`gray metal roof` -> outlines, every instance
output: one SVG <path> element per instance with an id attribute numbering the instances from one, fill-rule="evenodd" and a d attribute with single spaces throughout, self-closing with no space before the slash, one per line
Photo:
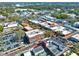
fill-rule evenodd
<path id="1" fill-rule="evenodd" d="M 54 37 L 52 38 L 51 38 L 47 41 L 50 41 L 48 43 L 50 44 L 46 47 L 55 55 L 60 55 L 61 51 L 63 53 L 62 51 L 64 51 L 66 47 L 68 50 L 67 46 L 63 43 L 63 38 L 58 37 Z"/>
<path id="2" fill-rule="evenodd" d="M 49 43 L 48 49 L 55 55 L 59 53 L 61 51 L 59 51 L 57 46 L 51 43 L 50 45 Z"/>
<path id="3" fill-rule="evenodd" d="M 43 47 L 41 46 L 38 47 L 33 49 L 32 51 L 35 53 L 39 52 L 39 51 L 43 50 Z"/>

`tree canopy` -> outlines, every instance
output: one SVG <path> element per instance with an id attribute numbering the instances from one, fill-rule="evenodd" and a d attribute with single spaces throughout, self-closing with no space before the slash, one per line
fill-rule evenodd
<path id="1" fill-rule="evenodd" d="M 2 25 L 0 25 L 0 32 L 3 32 L 3 28 L 4 29 Z"/>
<path id="2" fill-rule="evenodd" d="M 68 15 L 64 14 L 52 14 L 50 15 L 59 19 L 67 19 L 68 17 Z"/>

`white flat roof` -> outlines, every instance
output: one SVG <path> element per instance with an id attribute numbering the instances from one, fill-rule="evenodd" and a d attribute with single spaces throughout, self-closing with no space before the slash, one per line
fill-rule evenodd
<path id="1" fill-rule="evenodd" d="M 72 32 L 68 30 L 67 31 L 65 27 L 61 26 L 57 26 L 50 28 L 55 31 L 61 31 L 63 35 L 66 35 Z"/>
<path id="2" fill-rule="evenodd" d="M 13 24 L 9 24 L 8 27 L 14 27 L 18 25 L 19 24 L 15 23 Z"/>
<path id="3" fill-rule="evenodd" d="M 28 51 L 24 53 L 24 56 L 31 56 L 31 52 L 29 51 Z"/>
<path id="4" fill-rule="evenodd" d="M 66 28 L 62 26 L 56 26 L 51 28 L 51 29 L 55 31 L 61 31 Z"/>
<path id="5" fill-rule="evenodd" d="M 17 8 L 19 9 L 15 9 L 15 11 L 19 10 L 24 11 L 22 10 L 26 10 L 28 9 L 23 9 Z"/>
<path id="6" fill-rule="evenodd" d="M 31 21 L 37 24 L 40 22 L 37 20 L 33 20 Z"/>
<path id="7" fill-rule="evenodd" d="M 35 36 L 39 34 L 43 34 L 45 32 L 38 30 L 40 29 L 35 29 L 27 32 L 25 32 L 28 37 L 30 37 L 30 38 Z"/>
<path id="8" fill-rule="evenodd" d="M 65 30 L 61 32 L 63 33 L 62 34 L 66 35 L 72 32 Z"/>
<path id="9" fill-rule="evenodd" d="M 51 27 L 51 25 L 49 25 L 49 24 L 52 24 L 52 22 L 48 21 L 40 23 L 40 25 L 47 27 L 47 28 L 50 28 Z M 50 23 L 48 24 L 48 23 Z"/>
<path id="10" fill-rule="evenodd" d="M 14 27 L 18 25 L 18 23 L 16 22 L 8 22 L 3 24 L 7 27 Z"/>
<path id="11" fill-rule="evenodd" d="M 47 24 L 49 23 L 43 22 L 39 24 L 41 24 L 41 25 L 46 27 L 50 27 L 51 26 Z"/>
<path id="12" fill-rule="evenodd" d="M 74 38 L 78 40 L 79 40 L 79 34 L 76 34 L 72 36 Z"/>
<path id="13" fill-rule="evenodd" d="M 23 27 L 28 30 L 30 30 L 34 29 L 29 26 L 25 26 L 27 27 Z"/>

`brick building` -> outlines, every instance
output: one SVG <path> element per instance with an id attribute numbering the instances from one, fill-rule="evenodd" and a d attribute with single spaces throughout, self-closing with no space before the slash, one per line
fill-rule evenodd
<path id="1" fill-rule="evenodd" d="M 30 43 L 37 42 L 41 41 L 44 37 L 43 34 L 44 36 L 44 32 L 39 30 L 40 29 L 36 29 L 29 31 L 25 32 L 25 36 L 24 43 L 28 43 L 26 42 Z"/>

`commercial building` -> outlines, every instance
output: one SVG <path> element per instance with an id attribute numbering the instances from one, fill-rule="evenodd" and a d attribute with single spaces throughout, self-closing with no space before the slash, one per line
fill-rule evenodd
<path id="1" fill-rule="evenodd" d="M 48 21 L 55 21 L 57 19 L 55 17 L 51 17 L 51 16 L 46 15 L 41 17 L 45 19 Z"/>
<path id="2" fill-rule="evenodd" d="M 25 32 L 25 37 L 24 42 L 28 41 L 29 43 L 34 42 L 34 43 L 37 42 L 41 41 L 44 37 L 44 32 L 38 29 L 33 29 L 35 30 L 32 30 Z"/>
<path id="3" fill-rule="evenodd" d="M 32 50 L 32 54 L 36 56 L 46 56 L 47 54 L 44 50 L 42 46 L 39 46 L 37 47 Z"/>
<path id="4" fill-rule="evenodd" d="M 69 23 L 65 20 L 63 19 L 62 19 L 56 19 L 56 21 L 55 22 L 60 25 L 64 25 Z"/>
<path id="5" fill-rule="evenodd" d="M 74 42 L 79 42 L 79 33 L 75 34 L 69 39 Z"/>
<path id="6" fill-rule="evenodd" d="M 4 28 L 8 28 L 13 27 L 11 28 L 18 26 L 18 23 L 16 22 L 8 22 L 3 24 Z"/>
<path id="7" fill-rule="evenodd" d="M 70 29 L 62 26 L 54 26 L 56 27 L 52 27 L 51 30 L 56 32 L 60 32 L 60 34 L 66 36 L 74 32 L 73 31 L 73 30 Z"/>
<path id="8" fill-rule="evenodd" d="M 33 28 L 29 26 L 25 26 L 24 29 L 27 30 L 32 30 Z"/>
<path id="9" fill-rule="evenodd" d="M 6 17 L 2 15 L 0 15 L 0 19 L 6 19 Z"/>
<path id="10" fill-rule="evenodd" d="M 0 36 L 0 43 L 1 41 L 0 47 L 0 51 L 6 51 L 17 47 L 21 44 L 20 43 L 18 36 L 17 37 L 16 33 L 9 33 L 7 34 L 3 35 L 5 36 Z"/>
<path id="11" fill-rule="evenodd" d="M 21 24 L 23 28 L 23 30 L 28 31 L 28 30 L 32 30 L 34 28 L 30 27 L 30 26 L 28 21 L 22 21 Z"/>
<path id="12" fill-rule="evenodd" d="M 46 44 L 46 46 L 52 54 L 53 55 L 61 55 L 66 51 L 69 49 L 64 43 L 66 41 L 64 39 L 60 37 L 55 37 L 57 38 L 53 37 L 55 38 L 49 38 L 49 39 Z"/>
<path id="13" fill-rule="evenodd" d="M 51 28 L 55 26 L 56 26 L 58 25 L 54 22 L 47 21 L 45 22 L 40 23 L 40 25 L 50 29 Z"/>
<path id="14" fill-rule="evenodd" d="M 75 22 L 73 26 L 74 26 L 74 27 L 79 29 L 79 22 Z"/>
<path id="15" fill-rule="evenodd" d="M 52 55 L 56 55 L 61 52 L 60 51 L 59 49 L 58 51 L 58 47 L 52 43 L 49 43 L 49 45 L 47 47 L 52 54 Z"/>
<path id="16" fill-rule="evenodd" d="M 69 17 L 74 18 L 76 17 L 76 14 L 67 14 Z"/>
<path id="17" fill-rule="evenodd" d="M 21 56 L 32 56 L 31 51 L 26 51 L 22 53 Z"/>

